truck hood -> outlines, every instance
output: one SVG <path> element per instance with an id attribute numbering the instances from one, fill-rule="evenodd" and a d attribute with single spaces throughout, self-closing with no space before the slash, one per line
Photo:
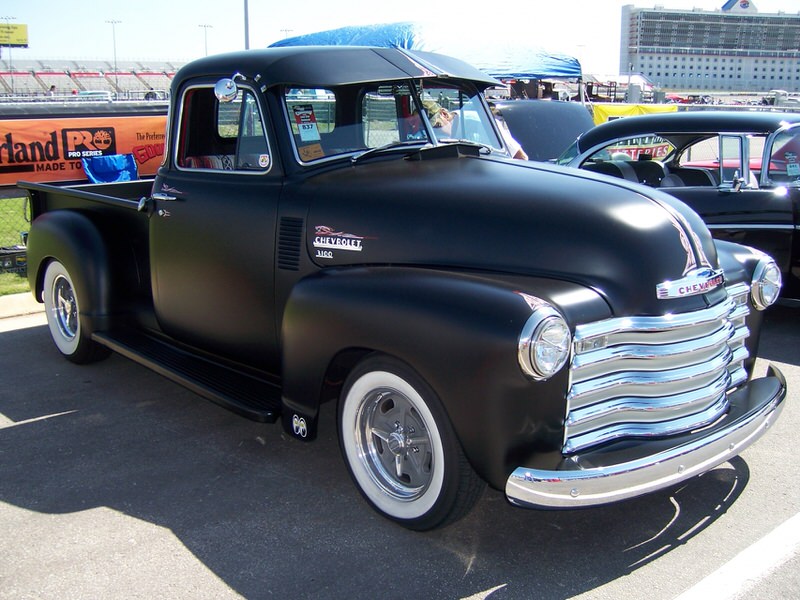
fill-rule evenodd
<path id="1" fill-rule="evenodd" d="M 672 197 L 644 187 L 575 170 L 536 163 L 481 157 L 456 157 L 444 150 L 433 149 L 402 160 L 374 160 L 331 170 L 307 179 L 295 191 L 309 208 L 306 231 L 306 247 L 311 259 L 320 267 L 351 265 L 394 264 L 547 277 L 579 283 L 598 291 L 616 314 L 650 314 L 701 309 L 718 300 L 721 287 L 708 293 L 658 299 L 657 285 L 682 279 L 697 269 L 719 269 L 714 241 L 700 218 L 688 207 Z"/>

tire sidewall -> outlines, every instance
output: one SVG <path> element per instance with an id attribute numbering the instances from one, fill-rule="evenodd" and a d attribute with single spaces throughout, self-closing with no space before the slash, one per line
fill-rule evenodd
<path id="1" fill-rule="evenodd" d="M 350 374 L 345 384 L 339 404 L 338 416 L 339 438 L 343 456 L 353 479 L 365 499 L 378 511 L 389 518 L 415 529 L 427 529 L 435 526 L 447 516 L 455 495 L 452 479 L 454 472 L 452 445 L 455 440 L 448 420 L 433 390 L 411 369 L 398 361 L 385 357 L 374 357 L 366 360 Z M 412 403 L 425 424 L 430 440 L 434 467 L 431 480 L 425 492 L 414 500 L 401 500 L 391 495 L 375 482 L 368 467 L 360 457 L 360 451 L 356 436 L 359 407 L 368 394 L 377 387 L 394 389 L 402 394 Z"/>
<path id="2" fill-rule="evenodd" d="M 48 325 L 53 341 L 60 352 L 67 357 L 75 355 L 79 349 L 83 334 L 80 322 L 80 306 L 73 280 L 64 265 L 58 261 L 52 261 L 46 266 L 43 284 L 43 293 L 46 316 Z M 64 336 L 58 323 L 57 308 L 54 302 L 54 291 L 53 286 L 59 277 L 63 277 L 70 285 L 75 299 L 77 315 L 77 329 L 74 337 L 70 339 Z"/>

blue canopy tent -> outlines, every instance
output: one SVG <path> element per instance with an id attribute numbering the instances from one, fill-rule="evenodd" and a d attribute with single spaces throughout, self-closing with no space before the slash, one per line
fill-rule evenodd
<path id="1" fill-rule="evenodd" d="M 401 23 L 346 27 L 283 39 L 269 46 L 276 47 L 310 45 L 343 45 L 391 47 L 440 53 L 464 60 L 495 78 L 504 80 L 517 79 L 552 79 L 556 78 L 580 80 L 582 75 L 579 60 L 570 56 L 551 52 L 516 42 L 477 43 L 474 37 L 455 27 L 444 28 L 419 23 L 406 22 Z"/>

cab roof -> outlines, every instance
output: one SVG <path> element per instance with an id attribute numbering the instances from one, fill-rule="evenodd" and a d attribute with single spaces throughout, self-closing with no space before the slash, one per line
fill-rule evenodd
<path id="1" fill-rule="evenodd" d="M 179 85 L 186 79 L 211 76 L 230 77 L 237 72 L 252 80 L 259 76 L 258 83 L 268 87 L 285 84 L 301 87 L 333 87 L 343 85 L 408 79 L 432 78 L 458 79 L 471 81 L 481 88 L 500 84 L 497 80 L 465 62 L 448 56 L 432 53 L 394 48 L 342 46 L 300 46 L 295 47 L 249 50 L 206 57 L 194 61 L 181 68 L 174 78 L 174 85 Z"/>

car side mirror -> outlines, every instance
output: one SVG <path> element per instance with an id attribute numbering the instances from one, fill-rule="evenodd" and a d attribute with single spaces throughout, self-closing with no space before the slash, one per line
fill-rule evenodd
<path id="1" fill-rule="evenodd" d="M 236 78 L 244 78 L 244 76 L 239 73 L 235 73 L 231 78 L 224 78 L 217 81 L 214 87 L 214 92 L 217 99 L 223 103 L 229 103 L 236 99 L 238 92 L 238 87 L 236 84 Z"/>

